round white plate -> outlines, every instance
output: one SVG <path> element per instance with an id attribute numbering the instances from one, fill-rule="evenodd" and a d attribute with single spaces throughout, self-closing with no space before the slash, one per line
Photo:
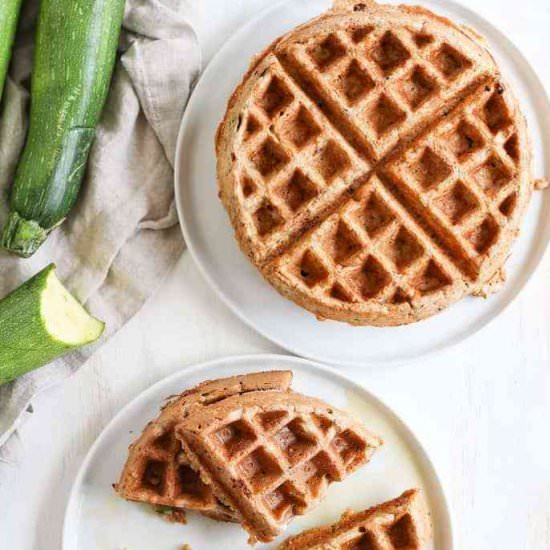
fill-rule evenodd
<path id="1" fill-rule="evenodd" d="M 455 344 L 478 331 L 505 309 L 524 286 L 543 256 L 550 234 L 550 193 L 535 193 L 522 228 L 522 233 L 506 266 L 507 282 L 503 290 L 489 299 L 467 298 L 435 317 L 412 325 L 396 328 L 353 327 L 333 321 L 318 322 L 314 316 L 285 299 L 269 286 L 238 248 L 228 218 L 217 196 L 214 145 L 214 132 L 223 115 L 228 98 L 245 71 L 252 55 L 260 51 L 275 38 L 326 9 L 328 0 L 293 0 L 273 6 L 240 30 L 225 45 L 205 70 L 188 105 L 180 132 L 176 165 L 176 192 L 179 215 L 186 241 L 197 264 L 214 289 L 239 317 L 270 340 L 299 355 L 326 362 L 353 365 L 392 363 L 414 358 Z M 468 25 L 486 36 L 504 74 L 513 85 L 528 121 L 534 146 L 535 174 L 541 176 L 545 173 L 550 176 L 550 107 L 542 85 L 524 58 L 508 39 L 488 22 L 459 4 L 444 0 L 423 0 L 422 4 L 441 14 Z"/>
<path id="2" fill-rule="evenodd" d="M 258 355 L 227 358 L 187 368 L 155 384 L 122 409 L 103 431 L 90 450 L 76 478 L 65 515 L 63 550 L 176 550 L 188 543 L 193 550 L 228 549 L 235 550 L 250 549 L 245 532 L 237 525 L 216 522 L 190 511 L 187 525 L 168 523 L 146 505 L 127 502 L 116 496 L 111 485 L 118 477 L 126 459 L 128 446 L 139 434 L 147 421 L 155 417 L 165 398 L 208 379 L 271 369 L 291 369 L 294 373 L 293 389 L 326 400 L 337 407 L 348 410 L 384 439 L 385 444 L 374 456 L 370 463 L 344 481 L 331 486 L 327 497 L 316 510 L 292 523 L 285 536 L 325 523 L 335 521 L 346 508 L 362 509 L 395 497 L 408 488 L 420 487 L 426 495 L 434 526 L 434 543 L 430 550 L 454 550 L 450 513 L 440 482 L 427 454 L 411 431 L 390 408 L 365 389 L 329 368 L 301 359 L 275 355 Z M 275 549 L 276 542 L 260 548 Z"/>

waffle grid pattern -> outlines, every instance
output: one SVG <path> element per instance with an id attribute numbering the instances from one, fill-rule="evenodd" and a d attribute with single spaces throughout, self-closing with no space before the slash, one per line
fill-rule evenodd
<path id="1" fill-rule="evenodd" d="M 522 152 L 526 138 L 514 99 L 503 87 L 496 67 L 473 47 L 440 30 L 408 23 L 370 25 L 368 17 L 363 24 L 355 23 L 278 43 L 262 62 L 262 70 L 240 114 L 236 142 L 237 209 L 231 214 L 237 230 L 240 243 L 263 273 L 279 291 L 322 316 L 334 316 L 334 306 L 350 323 L 387 318 L 395 325 L 434 313 L 487 282 L 505 258 L 507 249 L 517 234 L 519 215 L 529 197 L 524 183 L 529 154 Z M 351 211 L 373 206 L 373 212 L 354 215 Z M 378 216 L 382 216 L 380 229 L 367 227 Z M 366 197 L 374 186 L 373 202 Z"/>
<path id="2" fill-rule="evenodd" d="M 359 550 L 363 549 L 374 550 L 419 550 L 419 538 L 416 530 L 414 518 L 408 512 L 399 516 L 389 514 L 381 519 L 382 520 L 374 525 L 364 526 L 360 526 L 353 530 L 341 536 L 336 540 L 332 542 L 333 548 L 341 550 Z"/>
<path id="3" fill-rule="evenodd" d="M 200 477 L 191 467 L 185 456 L 181 451 L 181 446 L 175 437 L 173 426 L 168 425 L 158 429 L 155 436 L 148 445 L 142 445 L 142 452 L 139 458 L 139 464 L 135 464 L 136 477 L 134 490 L 140 493 L 141 499 L 154 504 L 183 507 L 211 511 L 217 510 L 220 506 L 209 488 L 201 481 Z"/>
<path id="4" fill-rule="evenodd" d="M 369 439 L 367 435 L 356 429 L 354 422 L 338 420 L 331 417 L 332 411 L 318 410 L 316 406 L 302 405 L 295 407 L 288 404 L 302 399 L 295 394 L 283 398 L 283 403 L 264 406 L 238 404 L 224 412 L 211 410 L 209 419 L 193 420 L 193 429 L 183 424 L 178 430 L 178 434 L 189 454 L 192 462 L 212 484 L 215 493 L 228 505 L 238 510 L 252 534 L 265 542 L 276 536 L 293 517 L 306 513 L 325 496 L 327 487 L 331 482 L 340 481 L 368 460 L 372 452 L 381 442 L 376 438 Z"/>
<path id="5" fill-rule="evenodd" d="M 455 264 L 430 241 L 407 211 L 393 197 L 378 177 L 374 176 L 339 212 L 326 220 L 315 230 L 304 238 L 290 253 L 294 259 L 285 258 L 283 270 L 290 278 L 327 298 L 343 302 L 359 302 L 373 298 L 397 305 L 443 289 L 461 279 L 461 270 L 478 274 L 485 254 L 498 239 L 499 233 L 513 214 L 517 199 L 516 135 L 504 103 L 498 107 L 503 118 L 497 130 L 491 128 L 491 118 L 480 114 L 500 96 L 497 88 L 489 87 L 488 91 L 456 116 L 444 122 L 393 163 L 386 164 L 381 172 L 400 188 L 407 197 L 413 196 L 444 231 L 450 235 L 463 261 Z"/>
<path id="6" fill-rule="evenodd" d="M 419 294 L 425 294 L 439 290 L 449 284 L 457 274 L 455 266 L 442 254 L 421 234 L 415 235 L 415 224 L 408 214 L 394 201 L 378 178 L 374 177 L 361 190 L 359 199 L 349 203 L 344 210 L 328 219 L 293 251 L 294 259 L 289 261 L 284 269 L 288 277 L 296 280 L 331 299 L 341 302 L 358 302 L 376 297 L 392 304 L 400 304 L 413 299 Z"/>
<path id="7" fill-rule="evenodd" d="M 139 438 L 130 446 L 127 460 L 115 489 L 123 498 L 145 502 L 156 505 L 197 510 L 210 517 L 224 521 L 239 521 L 237 515 L 218 500 L 210 488 L 201 479 L 199 474 L 191 466 L 189 460 L 176 436 L 176 426 L 188 416 L 192 410 L 200 410 L 204 407 L 228 397 L 253 392 L 273 390 L 286 391 L 290 386 L 292 375 L 289 371 L 273 371 L 264 373 L 253 373 L 206 382 L 173 398 L 162 408 L 158 417 L 147 424 Z"/>
<path id="8" fill-rule="evenodd" d="M 368 171 L 369 164 L 350 147 L 333 128 L 327 125 L 323 117 L 304 94 L 289 78 L 280 67 L 275 67 L 271 76 L 266 80 L 258 102 L 251 107 L 242 128 L 244 146 L 238 157 L 242 167 L 239 177 L 241 197 L 259 238 L 265 242 L 266 252 L 270 252 L 278 243 L 282 235 L 291 233 L 297 216 L 305 217 L 319 212 L 347 189 L 354 180 Z M 284 116 L 279 116 L 284 108 Z"/>
<path id="9" fill-rule="evenodd" d="M 399 182 L 418 197 L 422 207 L 431 210 L 439 225 L 451 234 L 464 255 L 479 269 L 483 256 L 497 239 L 501 227 L 505 226 L 512 215 L 517 201 L 517 138 L 507 106 L 501 96 L 503 90 L 497 86 L 487 86 L 480 97 L 449 122 L 440 125 L 433 134 L 427 136 L 419 142 L 416 151 L 412 151 L 394 166 L 388 166 Z"/>
<path id="10" fill-rule="evenodd" d="M 365 137 L 373 160 L 378 161 L 395 146 L 400 137 L 412 129 L 419 117 L 427 115 L 479 76 L 479 70 L 468 58 L 446 42 L 439 40 L 433 35 L 424 34 L 400 27 L 389 29 L 367 25 L 331 33 L 312 46 L 296 46 L 293 50 L 291 64 L 310 79 L 318 79 L 319 85 L 314 87 L 341 111 L 354 121 L 360 134 Z"/>
<path id="11" fill-rule="evenodd" d="M 261 502 L 262 509 L 277 522 L 287 522 L 290 516 L 301 515 L 323 496 L 329 482 L 341 480 L 365 460 L 366 442 L 351 430 L 338 431 L 328 417 L 311 415 L 290 415 L 284 410 L 278 411 L 274 410 L 257 417 L 243 417 L 229 422 L 205 437 L 205 444 L 213 454 L 221 450 L 221 456 L 226 459 L 225 465 L 234 479 L 243 479 L 257 502 Z"/>
<path id="12" fill-rule="evenodd" d="M 396 499 L 382 504 L 364 512 L 344 514 L 339 522 L 331 526 L 312 529 L 289 539 L 281 546 L 281 550 L 320 550 L 324 549 L 339 550 L 421 550 L 425 547 L 430 535 L 429 517 L 418 490 L 409 490 Z"/>
<path id="13" fill-rule="evenodd" d="M 360 526 L 348 532 L 337 537 L 329 543 L 331 547 L 327 547 L 327 543 L 313 546 L 306 546 L 311 550 L 319 550 L 329 548 L 333 550 L 419 550 L 420 548 L 414 520 L 410 514 L 406 513 L 399 516 L 388 514 L 381 518 L 379 522 L 374 525 Z"/>

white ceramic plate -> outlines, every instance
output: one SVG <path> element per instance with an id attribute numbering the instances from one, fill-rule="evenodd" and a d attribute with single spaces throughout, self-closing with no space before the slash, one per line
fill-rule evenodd
<path id="1" fill-rule="evenodd" d="M 107 426 L 91 448 L 76 478 L 66 511 L 63 542 L 63 550 L 177 550 L 187 543 L 195 550 L 225 549 L 250 550 L 245 533 L 239 526 L 212 521 L 194 513 L 188 513 L 188 525 L 169 524 L 146 505 L 126 502 L 115 495 L 110 485 L 117 480 L 127 455 L 127 448 L 140 432 L 146 422 L 155 417 L 165 398 L 208 379 L 269 369 L 291 369 L 294 373 L 293 389 L 322 398 L 360 418 L 373 431 L 383 437 L 385 444 L 374 456 L 370 463 L 341 483 L 332 484 L 328 496 L 316 510 L 292 523 L 286 534 L 293 534 L 308 528 L 336 520 L 346 508 L 361 509 L 392 498 L 409 488 L 418 487 L 424 491 L 434 524 L 434 543 L 430 550 L 454 550 L 450 513 L 439 479 L 426 452 L 410 430 L 389 407 L 365 389 L 329 368 L 301 359 L 275 355 L 257 355 L 228 358 L 187 368 L 155 384 L 126 406 Z M 267 550 L 277 547 L 275 543 L 261 546 Z"/>
<path id="2" fill-rule="evenodd" d="M 252 55 L 260 51 L 276 37 L 323 11 L 328 5 L 328 0 L 293 0 L 273 6 L 240 30 L 225 45 L 207 67 L 191 98 L 180 131 L 176 169 L 176 194 L 181 223 L 187 244 L 200 269 L 218 294 L 239 317 L 266 337 L 296 354 L 329 363 L 356 365 L 390 363 L 414 358 L 455 344 L 478 331 L 503 311 L 520 292 L 542 258 L 550 233 L 550 194 L 535 193 L 523 226 L 522 233 L 507 264 L 507 284 L 501 292 L 489 299 L 467 298 L 435 317 L 412 325 L 396 328 L 353 327 L 332 321 L 319 322 L 309 313 L 283 298 L 267 284 L 238 248 L 227 216 L 217 196 L 214 145 L 215 128 L 223 115 L 228 98 L 245 71 Z M 533 140 L 536 176 L 550 175 L 550 107 L 542 85 L 526 61 L 510 41 L 487 21 L 456 3 L 443 0 L 422 0 L 423 5 L 479 31 L 486 37 L 506 77 L 514 86 L 528 121 Z"/>

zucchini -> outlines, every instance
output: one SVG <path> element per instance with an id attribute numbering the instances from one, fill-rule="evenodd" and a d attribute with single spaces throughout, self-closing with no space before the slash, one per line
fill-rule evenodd
<path id="1" fill-rule="evenodd" d="M 6 249 L 23 257 L 29 257 L 38 249 L 52 229 L 61 224 L 74 205 L 78 195 L 98 121 L 106 99 L 113 70 L 124 9 L 125 0 L 42 0 L 38 20 L 31 88 L 31 107 L 29 132 L 23 153 L 18 165 L 10 199 L 10 213 L 1 237 L 0 244 Z"/>
<path id="2" fill-rule="evenodd" d="M 44 365 L 61 355 L 98 339 L 104 330 L 104 323 L 90 316 L 72 295 L 65 289 L 56 276 L 53 263 L 0 301 L 0 386 L 31 370 Z"/>
<path id="3" fill-rule="evenodd" d="M 1 101 L 5 79 L 8 69 L 11 56 L 11 52 L 16 31 L 19 14 L 21 7 L 22 0 L 1 0 L 0 5 L 0 99 Z"/>

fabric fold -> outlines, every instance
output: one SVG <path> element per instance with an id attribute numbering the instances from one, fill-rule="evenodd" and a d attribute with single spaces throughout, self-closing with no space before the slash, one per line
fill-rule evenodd
<path id="1" fill-rule="evenodd" d="M 190 2 L 175 0 L 128 0 L 121 39 L 121 54 L 114 73 L 110 92 L 90 155 L 86 176 L 77 205 L 64 224 L 52 233 L 46 243 L 31 259 L 22 260 L 0 250 L 0 297 L 4 295 L 51 262 L 57 263 L 59 276 L 92 313 L 107 323 L 106 333 L 99 343 L 72 354 L 0 388 L 0 445 L 6 442 L 34 396 L 43 389 L 57 383 L 80 367 L 101 345 L 138 311 L 182 253 L 184 246 L 174 207 L 173 167 L 178 129 L 192 87 L 200 72 L 200 50 L 196 36 L 190 24 L 192 6 Z M 34 22 L 38 1 L 32 0 L 26 4 L 18 34 L 0 116 L 0 225 L 7 217 L 9 189 L 26 134 Z M 0 459 L 9 455 L 12 462 L 14 453 L 10 440 L 0 451 Z"/>

